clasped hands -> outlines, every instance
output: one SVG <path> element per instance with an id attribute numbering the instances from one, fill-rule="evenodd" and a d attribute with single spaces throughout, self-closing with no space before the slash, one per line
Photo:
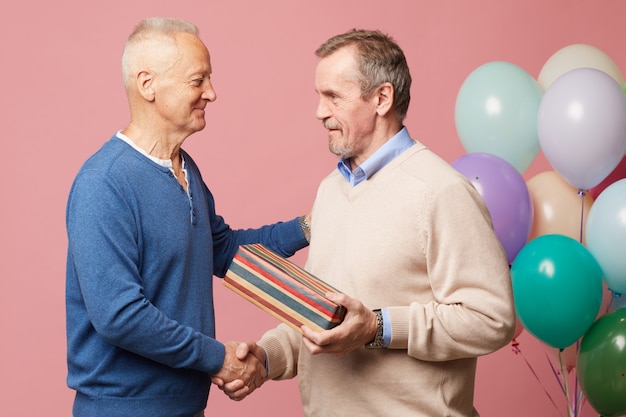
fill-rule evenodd
<path id="1" fill-rule="evenodd" d="M 342 354 L 361 348 L 375 337 L 377 326 L 375 313 L 358 300 L 341 293 L 328 292 L 326 297 L 338 304 L 344 306 L 347 311 L 342 323 L 332 329 L 319 332 L 306 326 L 302 326 L 303 343 L 309 352 L 314 355 L 323 353 Z M 265 368 L 266 358 L 266 351 L 253 341 L 239 343 L 233 342 L 226 344 L 227 350 L 223 368 L 220 372 L 212 377 L 212 382 L 233 400 L 240 401 L 262 385 L 267 379 L 267 372 Z M 236 374 L 242 375 L 239 379 Z"/>
<path id="2" fill-rule="evenodd" d="M 225 343 L 225 347 L 226 351 L 222 367 L 217 374 L 212 375 L 211 380 L 232 399 L 238 401 L 250 394 L 264 383 L 267 378 L 267 372 L 265 366 L 265 351 L 254 342 L 251 341 L 247 342 L 229 342 Z"/>

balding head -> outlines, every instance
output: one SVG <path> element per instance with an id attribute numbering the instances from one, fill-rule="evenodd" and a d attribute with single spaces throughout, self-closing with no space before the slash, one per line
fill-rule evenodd
<path id="1" fill-rule="evenodd" d="M 196 26 L 184 20 L 160 17 L 154 17 L 141 21 L 129 36 L 125 46 L 122 58 L 122 74 L 126 90 L 134 84 L 136 75 L 142 70 L 153 70 L 157 72 L 162 72 L 168 69 L 173 63 L 172 55 L 177 53 L 176 39 L 178 35 L 183 34 L 198 36 L 198 30 Z"/>

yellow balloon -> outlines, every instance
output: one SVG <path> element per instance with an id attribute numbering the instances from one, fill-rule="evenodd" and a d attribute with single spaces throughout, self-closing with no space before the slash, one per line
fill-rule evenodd
<path id="1" fill-rule="evenodd" d="M 572 186 L 555 171 L 546 171 L 536 175 L 527 181 L 527 186 L 533 205 L 534 212 L 533 223 L 528 241 L 540 236 L 550 234 L 559 234 L 568 236 L 580 242 L 582 229 L 582 243 L 585 244 L 585 225 L 589 211 L 594 201 L 592 196 L 588 192 L 583 196 L 579 195 L 579 190 Z"/>
<path id="2" fill-rule="evenodd" d="M 624 83 L 624 78 L 619 68 L 612 58 L 601 50 L 593 46 L 586 44 L 572 44 L 561 49 L 551 56 L 546 62 L 542 68 L 537 79 L 538 83 L 545 92 L 554 81 L 562 75 L 569 71 L 580 68 L 593 68 L 604 72 L 613 78 L 621 87 Z"/>

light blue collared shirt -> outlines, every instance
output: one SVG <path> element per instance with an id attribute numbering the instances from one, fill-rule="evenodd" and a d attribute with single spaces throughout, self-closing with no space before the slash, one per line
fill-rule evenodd
<path id="1" fill-rule="evenodd" d="M 337 166 L 339 171 L 344 177 L 353 187 L 368 179 L 395 158 L 415 143 L 411 138 L 406 127 L 403 127 L 400 131 L 379 148 L 377 151 L 353 171 L 351 171 L 349 161 L 345 159 L 340 160 Z"/>
<path id="2" fill-rule="evenodd" d="M 379 148 L 377 151 L 352 172 L 350 165 L 348 160 L 343 159 L 339 161 L 337 167 L 341 174 L 350 184 L 353 187 L 368 179 L 415 143 L 411 138 L 406 127 L 403 127 L 400 131 Z M 385 347 L 389 346 L 391 339 L 391 324 L 389 312 L 387 308 L 382 308 L 381 311 L 383 319 L 383 339 Z"/>

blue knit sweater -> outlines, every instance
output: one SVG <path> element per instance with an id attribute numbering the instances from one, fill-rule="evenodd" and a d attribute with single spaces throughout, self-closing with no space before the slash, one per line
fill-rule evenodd
<path id="1" fill-rule="evenodd" d="M 307 244 L 296 219 L 253 230 L 232 230 L 216 212 L 214 200 L 192 158 L 182 150 L 188 172 L 189 196 L 168 168 L 158 165 L 115 136 L 82 165 L 70 192 L 66 214 L 68 245 L 66 291 L 68 386 L 77 391 L 73 412 L 74 417 L 159 417 L 190 416 L 206 407 L 211 375 L 219 371 L 224 360 L 225 346 L 215 339 L 212 275 L 224 276 L 239 245 L 244 243 L 261 242 L 284 256 L 289 256 Z"/>

